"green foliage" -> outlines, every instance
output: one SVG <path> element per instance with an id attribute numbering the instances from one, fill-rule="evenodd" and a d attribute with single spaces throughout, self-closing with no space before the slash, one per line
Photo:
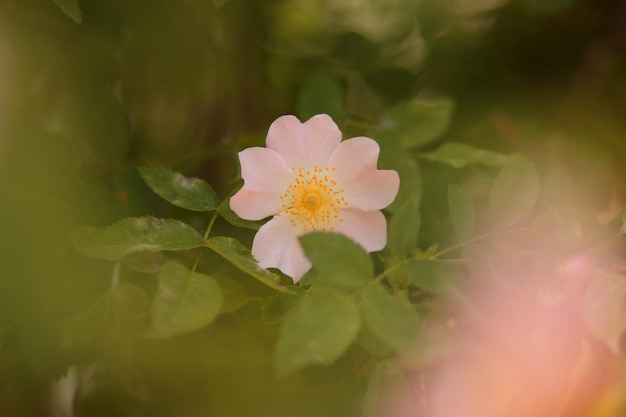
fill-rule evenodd
<path id="1" fill-rule="evenodd" d="M 119 101 L 108 91 L 97 85 L 88 84 L 85 88 L 78 93 L 75 112 L 77 118 L 76 125 L 72 127 L 80 137 L 84 138 L 85 144 L 95 159 L 102 163 L 112 163 L 121 161 L 128 157 L 131 146 L 131 130 L 128 117 Z"/>
<path id="2" fill-rule="evenodd" d="M 447 164 L 455 168 L 463 168 L 472 164 L 479 164 L 500 167 L 508 163 L 511 157 L 495 152 L 477 148 L 466 144 L 453 142 L 446 142 L 433 151 L 421 154 L 421 157 L 428 160 Z"/>
<path id="3" fill-rule="evenodd" d="M 447 393 L 472 393 L 471 408 L 489 403 L 472 384 L 470 369 L 484 370 L 496 387 L 501 372 L 462 364 L 478 356 L 507 371 L 516 367 L 463 339 L 465 334 L 502 340 L 508 331 L 525 334 L 518 321 L 535 320 L 517 302 L 540 307 L 532 334 L 506 352 L 558 351 L 553 371 L 574 369 L 584 382 L 599 363 L 616 363 L 609 396 L 626 382 L 623 361 L 626 319 L 622 237 L 626 232 L 624 209 L 624 96 L 626 52 L 613 44 L 619 3 L 582 0 L 381 1 L 307 0 L 248 2 L 193 0 L 144 4 L 125 1 L 46 0 L 1 2 L 0 29 L 0 254 L 0 415 L 181 416 L 329 417 L 443 414 L 430 406 L 448 401 Z M 278 270 L 261 268 L 251 254 L 254 235 L 266 221 L 246 221 L 231 210 L 228 199 L 242 186 L 236 154 L 244 148 L 262 145 L 270 123 L 282 114 L 295 114 L 303 121 L 319 113 L 329 114 L 347 137 L 368 136 L 380 145 L 378 168 L 396 170 L 401 184 L 394 202 L 382 210 L 387 222 L 387 246 L 371 254 L 344 235 L 316 232 L 297 237 L 313 268 L 296 283 Z M 611 71 L 600 70 L 588 52 L 599 47 Z M 439 370 L 450 372 L 451 389 L 440 391 Z M 555 318 L 557 328 L 543 344 L 542 326 Z M 510 319 L 491 304 L 516 307 Z M 516 414 L 503 402 L 498 402 L 498 415 Z M 558 396 L 561 409 L 570 410 L 569 398 Z M 515 395 L 533 399 L 521 385 Z M 72 397 L 73 409 L 56 408 Z M 404 410 L 406 397 L 419 410 Z"/>
<path id="4" fill-rule="evenodd" d="M 213 321 L 221 309 L 223 301 L 222 293 L 215 280 L 210 276 L 190 270 L 176 261 L 171 261 L 164 265 L 158 276 L 159 282 L 158 288 L 152 304 L 151 314 L 152 328 L 148 336 L 157 337 L 165 337 L 201 329 Z"/>
<path id="5" fill-rule="evenodd" d="M 223 298 L 222 307 L 220 313 L 224 313 L 233 312 L 243 307 L 249 302 L 253 301 L 254 299 L 246 290 L 243 285 L 236 280 L 229 276 L 217 275 L 213 275 L 213 279 L 217 282 L 221 291 Z"/>
<path id="6" fill-rule="evenodd" d="M 445 262 L 440 260 L 425 259 L 415 258 L 403 264 L 402 268 L 409 282 L 416 287 L 430 293 L 443 293 L 447 291 L 456 283 L 455 281 L 458 277 L 458 273 L 455 268 Z"/>
<path id="7" fill-rule="evenodd" d="M 370 374 L 363 406 L 365 417 L 375 417 L 388 412 L 390 405 L 395 398 L 411 398 L 411 392 L 408 380 L 400 368 L 387 361 L 380 361 L 374 367 Z"/>
<path id="8" fill-rule="evenodd" d="M 405 153 L 391 152 L 385 152 L 381 157 L 381 168 L 388 169 L 393 169 L 397 171 L 400 179 L 400 185 L 397 197 L 387 210 L 394 212 L 400 206 L 404 204 L 407 200 L 411 200 L 413 204 L 419 205 L 421 200 L 423 184 L 420 168 L 416 161 L 408 157 Z"/>
<path id="9" fill-rule="evenodd" d="M 295 306 L 300 298 L 305 292 L 301 287 L 294 285 L 287 288 L 291 291 L 290 292 L 284 293 L 278 293 L 268 305 L 264 308 L 263 315 L 263 319 L 266 324 L 274 325 L 279 323 L 284 319 L 287 312 L 294 306 Z"/>
<path id="10" fill-rule="evenodd" d="M 79 25 L 82 23 L 82 15 L 79 7 L 78 0 L 53 0 L 54 2 L 64 14 L 70 18 Z"/>
<path id="11" fill-rule="evenodd" d="M 296 113 L 300 119 L 304 121 L 317 114 L 328 114 L 339 124 L 344 118 L 344 93 L 340 85 L 332 76 L 328 71 L 320 70 L 315 72 L 305 81 L 299 94 L 296 109 Z"/>
<path id="12" fill-rule="evenodd" d="M 395 209 L 388 226 L 388 247 L 392 254 L 402 257 L 408 256 L 417 245 L 418 241 L 418 236 L 421 224 L 421 218 L 419 208 L 419 201 L 415 198 L 409 198 Z"/>
<path id="13" fill-rule="evenodd" d="M 237 268 L 253 277 L 266 285 L 276 288 L 276 284 L 280 281 L 280 277 L 273 273 L 259 267 L 258 264 L 251 255 L 249 250 L 234 238 L 218 236 L 208 239 L 205 243 L 207 247 L 226 259 Z"/>
<path id="14" fill-rule="evenodd" d="M 406 300 L 392 296 L 381 284 L 374 284 L 366 287 L 361 294 L 362 311 L 364 323 L 375 336 L 386 344 L 399 351 L 402 351 L 410 347 L 416 335 L 419 326 L 417 314 L 411 304 Z"/>
<path id="15" fill-rule="evenodd" d="M 190 226 L 180 221 L 172 219 L 160 219 L 152 217 L 143 217 L 139 218 L 128 218 L 120 221 L 102 230 L 89 231 L 85 230 L 77 231 L 74 235 L 74 243 L 77 250 L 86 257 L 110 260 L 118 260 L 129 254 L 140 252 L 175 251 L 191 249 L 199 247 L 203 244 L 202 236 Z"/>
<path id="16" fill-rule="evenodd" d="M 470 238 L 474 228 L 475 220 L 475 211 L 473 203 L 466 191 L 454 184 L 450 184 L 448 188 L 448 201 L 452 220 L 458 240 L 462 242 Z"/>
<path id="17" fill-rule="evenodd" d="M 316 364 L 329 364 L 337 359 L 350 346 L 357 334 L 360 324 L 360 314 L 354 302 L 339 294 L 329 291 L 320 291 L 302 297 L 284 321 L 282 325 L 276 348 L 275 359 L 275 372 L 278 377 L 284 377 L 309 365 Z"/>
<path id="18" fill-rule="evenodd" d="M 173 205 L 194 211 L 210 211 L 216 209 L 218 202 L 217 196 L 211 186 L 201 179 L 184 177 L 179 173 L 169 169 L 163 168 L 144 167 L 139 169 L 141 175 L 145 181 L 155 193 Z"/>
<path id="19" fill-rule="evenodd" d="M 491 221 L 494 226 L 503 228 L 513 225 L 519 221 L 528 213 L 535 203 L 539 192 L 539 183 L 537 175 L 532 165 L 528 160 L 521 158 L 516 158 L 500 170 L 493 183 L 490 194 L 488 214 Z"/>
<path id="20" fill-rule="evenodd" d="M 369 281 L 373 274 L 373 265 L 368 255 L 362 247 L 350 239 L 342 235 L 334 233 L 316 232 L 303 235 L 300 240 L 306 255 L 311 261 L 320 274 L 325 283 L 334 287 L 352 289 L 358 288 Z"/>
<path id="21" fill-rule="evenodd" d="M 69 348 L 81 348 L 92 342 L 102 329 L 109 309 L 109 300 L 108 295 L 101 297 L 93 302 L 84 310 L 71 318 L 65 323 L 62 334 L 62 346 Z"/>
<path id="22" fill-rule="evenodd" d="M 230 207 L 229 202 L 229 198 L 219 205 L 218 209 L 218 213 L 227 221 L 232 225 L 237 227 L 241 227 L 254 230 L 258 230 L 263 223 L 264 222 L 258 221 L 251 221 L 242 219 L 234 213 Z"/>
<path id="23" fill-rule="evenodd" d="M 111 308 L 117 321 L 122 323 L 133 319 L 139 319 L 147 315 L 148 309 L 150 302 L 148 294 L 142 287 L 127 281 L 122 281 L 114 288 L 110 295 Z"/>
<path id="24" fill-rule="evenodd" d="M 412 101 L 400 104 L 388 110 L 382 118 L 374 135 L 384 146 L 388 144 L 402 149 L 406 149 L 428 145 L 440 137 L 448 127 L 454 106 L 452 101 L 447 100 L 431 103 Z"/>
<path id="25" fill-rule="evenodd" d="M 397 171 L 400 178 L 400 186 L 396 199 L 387 209 L 393 214 L 388 225 L 388 247 L 392 254 L 402 257 L 408 255 L 417 245 L 421 224 L 420 206 L 423 186 L 419 166 L 415 160 L 407 156 L 405 152 L 392 148 L 383 148 L 381 156 L 381 167 L 387 169 L 393 169 Z"/>

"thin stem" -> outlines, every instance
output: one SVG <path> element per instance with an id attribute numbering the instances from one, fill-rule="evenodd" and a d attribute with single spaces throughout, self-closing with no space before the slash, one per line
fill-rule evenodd
<path id="1" fill-rule="evenodd" d="M 494 231 L 477 236 L 451 246 L 425 258 L 421 256 L 417 256 L 405 259 L 393 265 L 376 276 L 372 282 L 378 283 L 389 274 L 407 263 L 417 260 L 433 260 L 453 251 L 464 247 L 472 243 L 483 240 L 501 233 L 501 231 Z M 455 263 L 462 262 L 464 259 L 446 259 L 446 262 L 450 261 Z"/>
<path id="2" fill-rule="evenodd" d="M 218 215 L 218 211 L 216 209 L 208 225 L 207 229 L 204 234 L 203 239 L 204 240 L 206 241 L 212 229 Z"/>
<path id="3" fill-rule="evenodd" d="M 475 242 L 483 240 L 496 235 L 501 232 L 495 231 L 496 232 L 491 232 L 481 235 L 477 236 L 451 246 L 436 253 L 427 259 L 435 259 L 455 250 L 463 248 L 468 245 Z"/>
<path id="4" fill-rule="evenodd" d="M 414 257 L 410 258 L 408 258 L 401 261 L 384 270 L 371 281 L 369 282 L 372 283 L 377 283 L 381 282 L 383 278 L 384 278 L 392 272 L 399 268 L 405 264 L 419 259 L 428 260 L 428 258 Z"/>
<path id="5" fill-rule="evenodd" d="M 211 219 L 203 236 L 203 240 L 206 242 L 216 220 L 218 214 L 217 210 L 215 210 Z M 196 258 L 193 266 L 191 270 L 192 273 L 196 272 L 197 267 L 199 263 L 199 261 L 202 255 L 202 249 L 200 249 Z"/>

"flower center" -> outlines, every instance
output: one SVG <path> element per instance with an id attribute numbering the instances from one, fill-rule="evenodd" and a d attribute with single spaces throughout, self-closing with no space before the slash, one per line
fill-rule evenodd
<path id="1" fill-rule="evenodd" d="M 349 205 L 342 196 L 344 190 L 338 187 L 337 182 L 331 177 L 336 168 L 322 168 L 315 167 L 311 170 L 307 170 L 303 167 L 291 167 L 294 174 L 294 180 L 280 197 L 283 211 L 277 215 L 288 215 L 293 226 L 304 232 L 315 230 L 335 230 L 334 224 L 342 221 L 339 208 Z"/>
<path id="2" fill-rule="evenodd" d="M 303 200 L 303 204 L 306 209 L 315 211 L 316 210 L 320 207 L 322 200 L 321 196 L 319 195 L 317 190 L 315 191 L 306 193 L 304 196 Z"/>

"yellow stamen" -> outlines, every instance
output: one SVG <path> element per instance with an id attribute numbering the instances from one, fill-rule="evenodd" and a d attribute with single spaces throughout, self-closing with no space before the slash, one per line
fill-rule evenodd
<path id="1" fill-rule="evenodd" d="M 337 182 L 331 177 L 336 168 L 327 168 L 323 169 L 316 167 L 307 170 L 303 167 L 293 167 L 292 171 L 294 175 L 293 181 L 280 197 L 283 210 L 279 215 L 289 215 L 291 224 L 304 232 L 316 230 L 335 230 L 334 224 L 342 221 L 340 214 L 339 207 L 347 207 L 347 203 L 342 195 L 344 190 L 338 187 Z"/>

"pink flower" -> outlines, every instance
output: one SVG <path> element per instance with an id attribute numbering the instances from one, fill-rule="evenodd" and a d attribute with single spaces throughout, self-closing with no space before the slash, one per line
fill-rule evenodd
<path id="1" fill-rule="evenodd" d="M 239 155 L 244 186 L 229 200 L 232 210 L 243 219 L 258 220 L 271 216 L 275 216 L 260 228 L 253 241 L 252 254 L 263 268 L 276 267 L 297 281 L 310 269 L 311 263 L 305 256 L 297 237 L 311 231 L 334 231 L 348 236 L 369 252 L 380 250 L 386 245 L 386 219 L 380 211 L 394 200 L 399 186 L 399 177 L 395 171 L 376 169 L 380 146 L 373 140 L 364 136 L 341 141 L 341 132 L 329 116 L 322 114 L 313 117 L 304 123 L 290 115 L 280 117 L 270 125 L 266 140 L 267 148 L 255 147 L 242 150 Z"/>

